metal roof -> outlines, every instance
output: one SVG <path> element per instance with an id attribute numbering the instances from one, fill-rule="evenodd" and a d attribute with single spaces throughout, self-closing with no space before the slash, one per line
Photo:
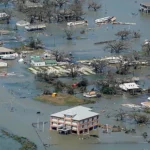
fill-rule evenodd
<path id="1" fill-rule="evenodd" d="M 78 107 L 74 107 L 60 112 L 52 114 L 50 115 L 53 117 L 63 118 L 64 116 L 65 115 L 72 116 L 73 121 L 74 120 L 78 120 L 77 121 L 83 120 L 87 118 L 93 117 L 99 115 L 99 113 L 92 112 L 92 109 L 86 107 L 80 106 L 76 106 Z"/>
<path id="2" fill-rule="evenodd" d="M 150 7 L 150 2 L 144 2 L 140 4 L 148 7 Z"/>
<path id="3" fill-rule="evenodd" d="M 3 47 L 0 47 L 0 52 L 14 52 L 14 50 Z"/>
<path id="4" fill-rule="evenodd" d="M 128 83 L 120 84 L 119 87 L 124 90 L 138 89 L 139 89 L 139 85 L 133 82 L 134 83 Z"/>
<path id="5" fill-rule="evenodd" d="M 52 59 L 48 60 L 44 60 L 46 64 L 56 64 L 58 62 L 55 60 L 50 60 Z"/>

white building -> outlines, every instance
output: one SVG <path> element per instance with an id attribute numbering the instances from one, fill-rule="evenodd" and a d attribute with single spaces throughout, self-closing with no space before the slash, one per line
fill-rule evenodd
<path id="1" fill-rule="evenodd" d="M 78 135 L 82 133 L 89 132 L 89 131 L 97 128 L 99 123 L 99 113 L 92 112 L 92 109 L 86 107 L 80 106 L 79 106 L 66 110 L 62 111 L 57 113 L 51 114 L 50 119 L 50 130 L 55 130 L 64 132 L 69 130 L 70 132 L 78 134 Z"/>
<path id="2" fill-rule="evenodd" d="M 135 90 L 139 89 L 139 85 L 133 82 L 134 83 L 128 83 L 120 84 L 119 86 L 122 90 L 127 91 L 131 90 Z"/>
<path id="3" fill-rule="evenodd" d="M 46 64 L 44 63 L 46 62 L 41 59 L 37 58 L 36 59 L 32 59 L 31 61 L 31 65 L 36 66 L 45 66 Z"/>
<path id="4" fill-rule="evenodd" d="M 0 58 L 7 56 L 9 57 L 14 56 L 14 57 L 18 57 L 18 55 L 14 50 L 3 47 L 0 47 Z"/>

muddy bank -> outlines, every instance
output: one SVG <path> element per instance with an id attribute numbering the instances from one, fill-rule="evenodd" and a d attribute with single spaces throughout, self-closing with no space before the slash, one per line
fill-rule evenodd
<path id="1" fill-rule="evenodd" d="M 24 137 L 20 137 L 11 133 L 8 132 L 4 130 L 1 130 L 1 131 L 3 135 L 8 137 L 12 139 L 21 144 L 21 148 L 18 149 L 21 150 L 37 150 L 37 146 L 32 142 L 28 140 L 28 139 Z"/>

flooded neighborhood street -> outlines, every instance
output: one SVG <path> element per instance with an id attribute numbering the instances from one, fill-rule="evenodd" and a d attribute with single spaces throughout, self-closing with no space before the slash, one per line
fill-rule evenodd
<path id="1" fill-rule="evenodd" d="M 99 124 L 122 127 L 121 132 L 112 132 L 109 128 L 107 133 L 104 132 L 104 128 L 97 127 L 97 129 L 93 127 L 93 129 L 88 135 L 84 134 L 79 135 L 75 134 L 64 135 L 60 134 L 56 131 L 50 130 L 50 115 L 71 108 L 75 105 L 70 106 L 71 102 L 66 105 L 57 105 L 53 103 L 37 100 L 36 97 L 42 95 L 46 89 L 50 89 L 54 93 L 56 92 L 57 82 L 51 83 L 44 80 L 38 80 L 37 76 L 29 68 L 40 71 L 39 66 L 32 66 L 29 64 L 32 54 L 28 53 L 24 62 L 19 62 L 19 57 L 13 60 L 3 60 L 8 63 L 8 68 L 0 68 L 0 150 L 10 149 L 13 150 L 18 150 L 21 146 L 21 144 L 9 137 L 3 134 L 2 129 L 20 137 L 24 137 L 36 144 L 38 150 L 92 150 L 90 149 L 98 150 L 102 149 L 103 150 L 150 150 L 150 126 L 149 119 L 146 123 L 138 124 L 133 116 L 138 113 L 145 114 L 150 117 L 149 113 L 143 113 L 142 109 L 136 111 L 136 108 L 125 107 L 121 104 L 134 104 L 139 106 L 143 102 L 147 102 L 150 95 L 148 91 L 150 87 L 150 65 L 144 65 L 138 69 L 130 69 L 128 73 L 122 75 L 117 73 L 113 76 L 120 79 L 127 78 L 137 77 L 141 80 L 137 83 L 143 91 L 135 95 L 128 92 L 121 91 L 121 94 L 107 94 L 100 92 L 101 96 L 94 98 L 86 98 L 82 95 L 86 92 L 82 92 L 77 89 L 71 94 L 84 101 L 83 106 L 90 108 L 95 112 L 99 114 Z M 145 40 L 150 40 L 150 32 L 149 28 L 150 24 L 150 13 L 139 12 L 140 4 L 146 1 L 141 0 L 94 0 L 94 2 L 102 4 L 102 7 L 96 11 L 89 11 L 86 4 L 83 8 L 85 14 L 83 19 L 88 20 L 88 26 L 75 26 L 69 27 L 66 22 L 56 23 L 57 22 L 46 23 L 46 29 L 41 31 L 34 31 L 30 32 L 26 31 L 24 27 L 17 27 L 17 31 L 13 30 L 19 20 L 28 19 L 24 15 L 16 10 L 11 2 L 9 3 L 8 8 L 12 9 L 13 14 L 11 17 L 9 24 L 0 24 L 0 30 L 8 30 L 12 32 L 10 35 L 0 35 L 0 41 L 3 41 L 3 47 L 14 49 L 25 45 L 26 46 L 31 37 L 40 39 L 47 53 L 53 50 L 72 55 L 75 62 L 97 58 L 99 59 L 113 56 L 118 57 L 121 55 L 125 55 L 128 59 L 135 51 L 140 54 L 143 54 L 141 46 Z M 77 77 L 73 78 L 58 74 L 57 79 L 66 84 L 60 93 L 64 94 L 68 89 L 69 85 L 71 85 L 70 89 L 83 78 L 87 79 L 89 83 L 86 89 L 87 94 L 91 88 L 98 88 L 96 81 L 105 79 L 105 73 L 98 73 L 94 72 L 91 66 L 87 65 L 89 70 L 87 72 L 91 69 L 91 74 L 84 73 L 84 70 Z M 142 37 L 129 39 L 130 48 L 119 53 L 112 53 L 106 49 L 104 44 L 93 44 L 95 43 L 104 41 L 119 40 L 119 36 L 114 35 L 121 30 L 139 31 Z M 105 17 L 108 16 L 115 16 L 118 22 L 136 23 L 136 25 L 119 25 L 110 23 L 102 24 L 95 24 L 95 19 Z M 65 28 L 72 31 L 72 40 L 66 40 Z M 107 66 L 109 67 L 103 70 L 109 74 L 110 67 L 113 73 L 117 67 L 113 64 Z M 117 120 L 116 117 L 118 113 L 122 114 L 124 119 Z M 148 56 L 143 56 L 142 61 L 150 62 Z M 40 52 L 35 50 L 33 55 L 40 55 Z M 148 134 L 147 138 L 143 138 L 144 131 Z M 65 71 L 71 70 L 69 64 L 65 69 Z M 0 10 L 3 10 L 4 5 L 0 3 Z M 137 132 L 126 132 L 127 130 L 131 130 L 133 129 Z M 52 68 L 57 70 L 57 66 Z M 81 34 L 82 30 L 86 33 Z M 112 81 L 113 77 L 109 80 Z"/>

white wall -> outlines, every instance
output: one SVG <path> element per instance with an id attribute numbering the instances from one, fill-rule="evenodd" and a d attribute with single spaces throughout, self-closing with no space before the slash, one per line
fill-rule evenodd
<path id="1" fill-rule="evenodd" d="M 45 66 L 45 62 L 34 62 L 32 59 L 31 61 L 31 65 L 36 66 Z"/>

